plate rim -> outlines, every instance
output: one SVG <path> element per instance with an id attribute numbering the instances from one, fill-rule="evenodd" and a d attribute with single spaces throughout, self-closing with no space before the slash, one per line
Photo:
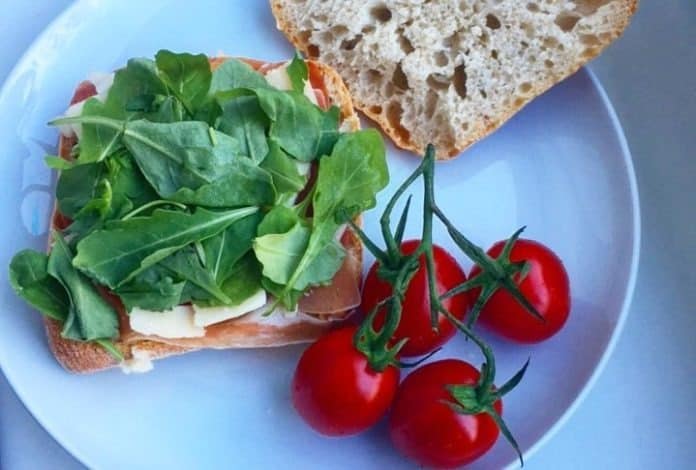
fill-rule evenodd
<path id="1" fill-rule="evenodd" d="M 621 152 L 622 160 L 626 170 L 631 203 L 632 235 L 631 259 L 629 273 L 625 288 L 625 293 L 617 321 L 611 336 L 600 358 L 590 376 L 572 402 L 555 422 L 530 448 L 523 452 L 524 461 L 528 460 L 553 438 L 579 408 L 587 397 L 601 376 L 613 352 L 625 326 L 634 294 L 640 258 L 642 228 L 639 193 L 632 154 L 622 126 L 614 107 L 599 79 L 590 67 L 584 66 L 576 73 L 585 73 L 590 80 L 592 85 L 597 92 L 605 112 L 608 117 L 615 132 Z M 505 467 L 506 470 L 517 468 L 520 461 L 516 460 Z"/>
<path id="2" fill-rule="evenodd" d="M 625 169 L 630 197 L 630 217 L 632 221 L 631 236 L 631 257 L 628 278 L 624 287 L 625 292 L 616 324 L 600 358 L 590 376 L 567 408 L 533 445 L 523 452 L 523 458 L 527 461 L 554 437 L 580 407 L 598 381 L 612 355 L 625 326 L 634 294 L 640 258 L 642 228 L 639 192 L 632 154 L 620 120 L 609 97 L 597 76 L 588 66 L 582 66 L 575 74 L 586 74 L 598 96 L 604 112 L 608 117 L 614 131 L 621 154 L 621 161 Z M 82 9 L 86 7 L 97 7 L 101 0 L 76 0 L 46 25 L 21 55 L 5 79 L 0 85 L 0 102 L 38 49 L 48 42 L 50 36 L 61 24 L 66 23 Z M 18 378 L 8 373 L 0 360 L 0 370 L 22 405 L 47 434 L 81 464 L 87 465 L 89 460 L 67 441 L 52 431 L 48 421 L 38 416 L 27 401 L 21 387 L 17 387 Z M 513 460 L 505 469 L 518 468 L 519 460 Z"/>

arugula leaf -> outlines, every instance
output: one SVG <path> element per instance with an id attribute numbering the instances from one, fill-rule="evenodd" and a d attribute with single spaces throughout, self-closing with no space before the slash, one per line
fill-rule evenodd
<path id="1" fill-rule="evenodd" d="M 88 232 L 101 226 L 105 221 L 123 216 L 132 209 L 155 199 L 156 195 L 126 150 L 122 149 L 103 162 L 75 166 L 61 172 L 56 189 L 56 197 L 59 211 L 74 220 L 66 232 L 73 238 L 81 238 Z"/>
<path id="2" fill-rule="evenodd" d="M 331 224 L 325 224 L 314 230 L 296 224 L 293 228 L 284 233 L 276 234 L 270 234 L 259 237 L 254 241 L 254 252 L 263 266 L 263 274 L 270 280 L 293 290 L 303 291 L 310 286 L 329 282 L 341 266 L 345 253 L 341 245 L 334 240 L 334 235 L 338 227 Z"/>
<path id="3" fill-rule="evenodd" d="M 154 265 L 140 273 L 115 291 L 129 313 L 135 307 L 155 311 L 163 311 L 168 310 L 181 303 L 180 301 L 184 287 L 186 281 L 179 281 L 173 278 L 170 271 L 159 265 Z"/>
<path id="4" fill-rule="evenodd" d="M 61 171 L 62 170 L 66 170 L 71 168 L 74 166 L 74 162 L 65 159 L 59 156 L 53 155 L 47 155 L 44 159 L 45 164 L 50 168 Z"/>
<path id="5" fill-rule="evenodd" d="M 95 197 L 104 172 L 104 165 L 97 163 L 88 163 L 90 164 L 79 165 L 66 169 L 61 172 L 56 185 L 56 198 L 59 211 L 64 215 L 72 219 Z"/>
<path id="6" fill-rule="evenodd" d="M 109 288 L 119 287 L 139 273 L 187 245 L 196 241 L 202 241 L 217 234 L 233 223 L 258 211 L 256 206 L 238 209 L 216 212 L 198 208 L 193 214 L 161 209 L 156 210 L 149 216 L 132 218 L 108 223 L 104 229 L 97 230 L 89 234 L 78 243 L 76 256 L 72 264 Z"/>
<path id="7" fill-rule="evenodd" d="M 300 54 L 296 52 L 292 60 L 286 69 L 288 75 L 292 84 L 293 90 L 304 94 L 305 83 L 308 81 L 308 69 L 307 65 Z"/>
<path id="8" fill-rule="evenodd" d="M 241 96 L 225 102 L 221 105 L 222 113 L 216 127 L 221 131 L 235 138 L 240 142 L 242 154 L 248 156 L 256 163 L 262 162 L 266 156 L 269 150 L 266 134 L 266 130 L 270 124 L 269 120 L 259 105 L 258 100 L 255 96 Z"/>
<path id="9" fill-rule="evenodd" d="M 342 134 L 335 145 L 330 156 L 321 160 L 313 200 L 315 222 L 333 220 L 339 209 L 347 209 L 352 216 L 376 206 L 376 194 L 388 184 L 389 177 L 385 156 L 385 146 L 380 134 L 374 128 L 347 134 Z"/>
<path id="10" fill-rule="evenodd" d="M 149 183 L 144 177 L 130 153 L 124 149 L 121 151 L 111 156 L 104 162 L 107 169 L 106 174 L 112 190 L 112 210 L 109 218 L 119 218 L 134 208 L 139 207 L 158 198 L 157 194 Z"/>
<path id="11" fill-rule="evenodd" d="M 78 164 L 83 164 L 102 161 L 110 154 L 117 150 L 121 142 L 121 137 L 123 130 L 123 126 L 114 128 L 96 125 L 87 122 L 82 125 L 82 134 L 80 140 L 79 155 L 77 161 Z M 103 116 L 112 114 L 107 103 L 102 103 L 98 98 L 90 98 L 85 103 L 80 117 L 97 116 Z"/>
<path id="12" fill-rule="evenodd" d="M 289 193 L 293 194 L 299 192 L 305 187 L 307 180 L 307 176 L 299 173 L 297 166 L 296 161 L 287 155 L 276 143 L 271 141 L 269 144 L 269 150 L 265 159 L 261 162 L 260 167 L 271 174 L 274 186 L 278 195 Z"/>
<path id="13" fill-rule="evenodd" d="M 193 118 L 194 121 L 204 122 L 209 125 L 214 127 L 217 123 L 218 119 L 222 113 L 221 105 L 214 99 L 209 99 L 199 108 Z"/>
<path id="14" fill-rule="evenodd" d="M 94 197 L 87 202 L 77 213 L 73 219 L 71 224 L 63 231 L 63 235 L 69 239 L 69 245 L 72 247 L 85 235 L 95 229 L 101 227 L 113 211 L 113 193 L 110 183 L 106 178 L 101 178 L 95 190 Z"/>
<path id="15" fill-rule="evenodd" d="M 47 267 L 47 272 L 56 279 L 63 286 L 70 300 L 70 307 L 64 323 L 62 334 L 71 339 L 87 341 L 99 339 L 118 337 L 119 331 L 118 317 L 115 311 L 109 304 L 96 290 L 88 278 L 76 270 L 71 263 L 72 255 L 69 248 L 60 234 L 55 233 L 54 245 L 48 258 Z"/>
<path id="16" fill-rule="evenodd" d="M 118 70 L 115 74 L 113 83 L 103 103 L 95 97 L 88 99 L 83 106 L 81 116 L 97 116 L 108 117 L 113 119 L 124 120 L 135 113 L 128 111 L 128 103 L 145 96 L 168 95 L 167 87 L 159 77 L 153 61 L 146 59 L 131 59 L 125 68 Z M 82 126 L 82 135 L 80 139 L 80 150 L 78 164 L 101 161 L 118 148 L 122 129 L 100 126 L 86 121 Z"/>
<path id="17" fill-rule="evenodd" d="M 129 59 L 126 67 L 116 71 L 113 83 L 107 95 L 102 111 L 101 116 L 122 120 L 132 116 L 133 112 L 128 110 L 136 100 L 140 100 L 144 97 L 168 96 L 169 92 L 166 85 L 159 75 L 154 61 L 150 59 L 140 58 Z M 85 128 L 83 125 L 83 140 Z"/>
<path id="18" fill-rule="evenodd" d="M 192 121 L 168 123 L 155 123 L 143 120 L 128 122 L 123 138 L 123 142 L 132 154 L 143 174 L 160 196 L 166 199 L 182 187 L 195 189 L 204 184 L 209 183 L 228 173 L 233 160 L 239 155 L 240 147 L 237 140 L 210 128 L 206 123 Z"/>
<path id="19" fill-rule="evenodd" d="M 252 247 L 252 242 L 256 235 L 257 228 L 262 218 L 262 214 L 258 212 L 232 223 L 229 227 L 217 235 L 213 236 L 202 242 L 205 259 L 206 268 L 211 272 L 219 285 L 231 276 L 236 264 Z"/>
<path id="20" fill-rule="evenodd" d="M 303 93 L 292 91 L 286 91 L 263 89 L 250 90 L 258 96 L 260 106 L 272 122 L 269 133 L 269 137 L 276 142 L 283 150 L 296 159 L 306 162 L 312 161 L 331 147 L 338 137 L 338 113 L 334 110 L 325 112 L 309 101 Z"/>
<path id="21" fill-rule="evenodd" d="M 289 230 L 283 233 L 270 233 L 256 238 L 253 244 L 254 252 L 263 267 L 263 275 L 275 283 L 285 285 L 290 281 L 292 275 L 303 256 L 307 247 L 311 232 L 309 228 L 303 226 L 299 223 L 295 223 Z"/>
<path id="22" fill-rule="evenodd" d="M 323 115 L 323 118 L 320 124 L 319 140 L 317 144 L 317 155 L 321 156 L 330 154 L 339 137 L 338 125 L 340 121 L 340 109 L 334 105 L 329 108 Z"/>
<path id="23" fill-rule="evenodd" d="M 388 172 L 386 164 L 384 144 L 379 133 L 373 129 L 354 133 L 341 135 L 330 156 L 321 159 L 313 200 L 314 213 L 311 232 L 305 243 L 303 252 L 298 260 L 297 252 L 301 250 L 300 235 L 288 232 L 278 235 L 258 238 L 253 248 L 264 266 L 264 273 L 271 281 L 286 285 L 284 289 L 276 298 L 283 299 L 293 290 L 304 290 L 309 286 L 330 281 L 340 266 L 345 253 L 334 237 L 339 226 L 338 215 L 347 213 L 353 216 L 376 205 L 376 193 L 388 184 Z M 284 249 L 293 249 L 288 254 L 279 253 Z M 257 251 L 257 242 L 261 252 Z"/>
<path id="24" fill-rule="evenodd" d="M 76 219 L 86 215 L 96 214 L 99 219 L 104 219 L 111 210 L 113 194 L 110 183 L 108 179 L 101 179 L 96 189 L 94 197 L 76 214 Z"/>
<path id="25" fill-rule="evenodd" d="M 319 225 L 319 231 L 311 229 L 303 224 L 294 210 L 283 206 L 277 206 L 268 213 L 259 227 L 258 236 L 254 241 L 254 252 L 263 267 L 262 273 L 269 281 L 282 286 L 288 285 L 308 251 L 315 253 L 311 261 L 304 270 L 292 283 L 292 290 L 302 291 L 310 285 L 324 283 L 330 281 L 340 267 L 345 254 L 343 248 L 333 239 L 338 225 L 332 224 Z"/>
<path id="26" fill-rule="evenodd" d="M 162 260 L 160 264 L 167 269 L 176 275 L 178 279 L 184 280 L 192 284 L 201 289 L 218 301 L 223 304 L 230 305 L 232 301 L 220 288 L 217 284 L 214 276 L 202 266 L 200 260 L 195 252 L 191 247 L 187 247 Z"/>
<path id="27" fill-rule="evenodd" d="M 338 227 L 330 223 L 326 223 L 314 228 L 308 241 L 307 246 L 302 258 L 294 267 L 292 274 L 286 283 L 291 289 L 304 290 L 311 285 L 324 285 L 330 283 L 336 273 L 340 269 L 345 255 L 345 251 L 342 246 L 335 238 Z"/>
<path id="28" fill-rule="evenodd" d="M 285 206 L 276 206 L 265 215 L 258 227 L 257 236 L 260 237 L 269 234 L 280 234 L 288 232 L 291 229 L 297 224 L 301 222 L 301 219 L 295 211 Z"/>
<path id="29" fill-rule="evenodd" d="M 161 197 L 184 203 L 214 207 L 228 207 L 273 204 L 275 194 L 270 174 L 255 166 L 249 159 L 241 158 L 238 140 L 209 127 L 206 123 L 193 121 L 169 123 L 155 123 L 144 120 L 126 122 L 122 139 L 148 181 Z M 66 123 L 89 122 L 96 125 L 114 129 L 122 125 L 121 121 L 100 117 L 61 118 L 53 123 Z"/>
<path id="30" fill-rule="evenodd" d="M 167 96 L 157 103 L 156 108 L 151 110 L 144 115 L 146 119 L 153 122 L 168 123 L 182 121 L 184 121 L 185 111 L 181 102 L 175 96 Z"/>
<path id="31" fill-rule="evenodd" d="M 201 186 L 194 190 L 183 187 L 169 197 L 171 200 L 183 203 L 211 207 L 218 207 L 222 208 L 272 205 L 276 197 L 276 192 L 273 185 L 271 175 L 245 158 L 241 158 L 230 163 L 227 168 L 229 173 L 212 182 Z"/>
<path id="32" fill-rule="evenodd" d="M 228 270 L 229 274 L 227 278 L 220 287 L 221 289 L 229 299 L 228 305 L 238 305 L 262 288 L 261 281 L 261 270 L 258 262 L 252 253 L 247 253 Z M 208 300 L 195 300 L 196 304 L 202 306 L 218 306 L 222 304 L 214 299 Z"/>
<path id="33" fill-rule="evenodd" d="M 236 59 L 230 58 L 218 66 L 212 73 L 212 79 L 210 87 L 210 95 L 213 96 L 220 92 L 226 91 L 239 88 L 273 88 L 266 80 L 264 76 L 245 63 Z"/>
<path id="34" fill-rule="evenodd" d="M 204 305 L 211 302 L 211 298 L 210 294 L 196 285 L 189 282 L 185 282 L 183 290 L 181 296 L 180 303 L 192 303 L 198 305 Z"/>
<path id="35" fill-rule="evenodd" d="M 156 65 L 160 76 L 170 90 L 182 103 L 190 115 L 194 115 L 197 109 L 205 102 L 211 85 L 212 75 L 208 58 L 203 54 L 194 55 L 186 53 L 176 53 L 166 50 L 160 50 L 156 55 Z"/>
<path id="36" fill-rule="evenodd" d="M 240 261 L 236 263 L 230 271 L 229 275 L 222 285 L 221 288 L 231 300 L 231 305 L 237 305 L 244 301 L 261 288 L 261 270 L 260 265 L 252 253 L 247 253 Z"/>
<path id="37" fill-rule="evenodd" d="M 23 250 L 14 255 L 10 264 L 9 273 L 9 280 L 12 287 L 17 294 L 28 303 L 46 316 L 62 322 L 67 317 L 70 306 L 70 300 L 65 290 L 57 280 L 49 275 L 47 269 L 48 257 L 45 253 L 41 253 L 33 250 Z"/>
<path id="38" fill-rule="evenodd" d="M 134 97 L 126 104 L 126 111 L 131 112 L 151 113 L 156 111 L 159 107 L 160 103 L 164 101 L 167 98 L 173 98 L 171 97 L 166 97 L 162 95 L 151 95 L 142 95 Z"/>
<path id="39" fill-rule="evenodd" d="M 133 113 L 137 117 L 146 119 L 153 122 L 165 122 L 163 123 L 183 121 L 187 116 L 187 112 L 181 102 L 176 96 L 154 95 L 142 95 L 132 99 L 126 106 L 126 110 Z"/>

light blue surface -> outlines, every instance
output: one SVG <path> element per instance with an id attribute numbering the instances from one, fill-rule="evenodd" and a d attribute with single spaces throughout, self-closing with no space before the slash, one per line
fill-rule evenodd
<path id="1" fill-rule="evenodd" d="M 678 50 L 666 49 L 662 56 L 648 57 L 643 46 L 625 52 L 631 60 L 621 64 L 622 55 L 610 52 L 598 65 L 600 70 L 606 70 L 605 83 L 618 82 L 622 87 L 609 88 L 610 97 L 621 104 L 626 98 L 625 111 L 619 105 L 619 115 L 636 129 L 635 142 L 629 126 L 629 140 L 635 155 L 646 222 L 642 270 L 643 274 L 626 331 L 607 370 L 580 410 L 560 433 L 529 462 L 529 468 L 597 467 L 651 468 L 670 461 L 672 468 L 683 465 L 695 454 L 687 444 L 694 435 L 694 420 L 682 410 L 688 409 L 686 400 L 694 395 L 694 384 L 685 378 L 694 376 L 693 314 L 694 294 L 669 290 L 671 279 L 681 279 L 685 286 L 694 286 L 694 274 L 681 264 L 669 272 L 660 266 L 666 260 L 694 261 L 694 228 L 687 216 L 693 220 L 693 189 L 685 184 L 694 178 L 694 161 L 686 161 L 686 152 L 693 156 L 694 138 L 690 131 L 694 125 L 685 118 L 693 116 L 693 88 L 678 97 L 679 83 L 687 91 L 686 83 L 694 78 L 685 73 L 665 73 L 670 53 L 678 54 Z M 75 466 L 27 416 L 10 392 L 2 390 L 2 468 L 38 468 Z M 688 26 L 687 2 L 682 2 L 684 10 L 662 11 L 652 19 L 669 21 L 669 31 L 653 27 L 652 34 L 659 38 L 665 33 L 679 34 L 679 25 Z M 679 63 L 668 63 L 671 68 L 694 64 L 693 51 L 686 51 L 686 38 L 682 38 L 684 48 Z M 29 26 L 42 20 L 42 15 L 25 15 L 26 23 L 16 19 L 10 25 L 16 32 L 18 23 Z M 657 76 L 657 69 L 648 65 L 651 60 L 661 67 L 659 80 L 670 86 L 660 88 L 651 78 Z M 662 394 L 669 389 L 669 405 L 665 405 Z M 691 198 L 672 199 L 668 196 L 691 194 Z M 640 30 L 640 13 L 633 28 Z M 665 432 L 675 425 L 680 432 Z M 669 43 L 671 48 L 679 47 L 679 41 Z M 630 47 L 631 30 L 625 39 Z M 17 9 L 18 19 L 24 13 Z M 645 41 L 646 31 L 639 41 Z M 644 118 L 649 111 L 651 120 Z"/>

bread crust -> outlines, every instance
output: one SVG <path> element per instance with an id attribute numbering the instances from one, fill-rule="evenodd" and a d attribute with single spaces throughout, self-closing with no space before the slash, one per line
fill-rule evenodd
<path id="1" fill-rule="evenodd" d="M 288 319 L 287 323 L 279 322 L 269 323 L 241 317 L 206 327 L 206 338 L 176 339 L 145 337 L 130 330 L 127 317 L 120 302 L 109 299 L 119 312 L 121 337 L 113 343 L 127 361 L 132 358 L 134 349 L 147 354 L 151 360 L 182 354 L 204 348 L 216 349 L 270 347 L 313 341 L 350 314 L 352 310 L 320 316 L 303 315 Z M 93 343 L 74 341 L 61 337 L 62 325 L 58 321 L 44 316 L 44 324 L 50 350 L 61 365 L 67 370 L 74 373 L 89 373 L 111 368 L 120 364 L 101 347 Z M 343 122 L 348 130 L 356 130 L 361 127 L 348 91 L 340 76 L 332 68 L 315 61 L 307 61 L 320 71 L 329 100 L 340 108 Z M 359 287 L 362 268 L 362 245 L 358 237 L 350 230 L 346 230 L 342 240 L 347 253 L 343 268 L 350 263 L 348 276 L 352 276 Z M 59 155 L 67 159 L 76 142 L 75 138 L 61 135 L 59 142 Z M 226 57 L 210 58 L 211 67 L 215 68 L 224 61 Z M 241 58 L 255 69 L 264 62 Z M 57 225 L 55 208 L 52 217 L 52 228 Z"/>
<path id="2" fill-rule="evenodd" d="M 513 100 L 507 107 L 499 109 L 498 114 L 493 116 L 482 115 L 476 122 L 469 123 L 469 130 L 449 146 L 437 146 L 437 158 L 443 160 L 454 158 L 467 148 L 497 129 L 531 101 L 559 82 L 576 72 L 578 69 L 601 53 L 608 45 L 620 36 L 628 25 L 637 8 L 638 0 L 617 0 L 620 4 L 619 14 L 615 17 L 610 37 L 577 58 L 574 63 L 559 74 L 547 74 L 544 80 L 536 81 L 524 98 Z M 423 156 L 428 142 L 416 140 L 406 128 L 391 122 L 379 105 L 379 112 L 375 111 L 375 103 L 367 103 L 360 95 L 353 84 L 347 80 L 347 85 L 352 94 L 352 98 L 355 106 L 382 129 L 398 147 Z M 310 57 L 319 59 L 309 42 L 309 37 L 294 24 L 285 6 L 288 0 L 270 0 L 271 8 L 276 20 L 278 29 L 283 32 L 294 46 Z M 340 74 L 340 68 L 335 61 L 328 61 L 328 65 L 335 67 Z"/>

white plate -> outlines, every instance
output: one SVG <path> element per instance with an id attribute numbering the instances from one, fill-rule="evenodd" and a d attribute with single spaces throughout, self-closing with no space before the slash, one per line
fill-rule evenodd
<path id="1" fill-rule="evenodd" d="M 531 355 L 532 362 L 524 382 L 505 399 L 505 417 L 528 457 L 579 405 L 608 357 L 624 322 L 635 279 L 639 242 L 638 196 L 630 157 L 619 123 L 601 87 L 590 73 L 584 69 L 531 104 L 495 134 L 457 160 L 437 166 L 437 191 L 440 204 L 475 242 L 485 245 L 506 237 L 521 225 L 528 225 L 527 235 L 549 245 L 563 258 L 571 279 L 574 306 L 566 329 L 548 342 L 531 348 L 493 342 L 498 354 L 500 381 L 508 377 Z M 410 465 L 391 450 L 383 423 L 364 435 L 346 439 L 324 439 L 305 427 L 290 407 L 288 384 L 301 347 L 266 350 L 203 352 L 159 362 L 152 374 L 128 377 L 116 371 L 89 376 L 69 376 L 55 363 L 46 345 L 40 317 L 11 293 L 3 267 L 0 291 L 5 312 L 0 317 L 0 364 L 13 387 L 35 417 L 66 448 L 89 467 L 110 468 L 312 467 L 391 468 Z M 136 2 L 78 1 L 45 31 L 16 67 L 0 93 L 0 140 L 3 150 L 0 207 L 6 222 L 0 227 L 1 265 L 6 267 L 12 254 L 22 247 L 44 248 L 53 178 L 42 162 L 44 154 L 53 150 L 58 135 L 44 123 L 64 110 L 76 84 L 92 72 L 113 70 L 134 55 L 152 56 L 159 48 L 275 59 L 288 58 L 293 50 L 276 30 L 266 2 L 149 0 Z M 392 189 L 417 165 L 415 157 L 389 147 L 392 183 L 379 199 L 382 206 Z M 501 438 L 493 450 L 473 467 L 497 468 L 515 464 L 515 454 Z M 438 354 L 480 361 L 471 345 L 457 338 Z M 365 218 L 368 231 L 376 235 L 375 210 Z M 435 239 L 442 244 L 446 237 L 440 230 Z"/>

